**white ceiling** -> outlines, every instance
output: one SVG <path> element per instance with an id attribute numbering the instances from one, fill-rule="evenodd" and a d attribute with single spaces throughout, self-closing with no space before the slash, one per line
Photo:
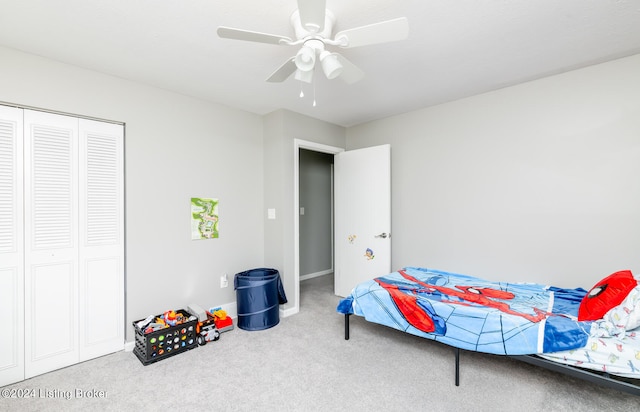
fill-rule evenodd
<path id="1" fill-rule="evenodd" d="M 640 0 L 327 0 L 327 6 L 336 16 L 334 32 L 403 16 L 409 20 L 409 38 L 403 41 L 343 50 L 342 54 L 365 72 L 365 79 L 349 86 L 339 79 L 328 80 L 321 75 L 315 76 L 316 107 L 312 106 L 313 86 L 299 83 L 292 77 L 282 83 L 268 83 L 263 81 L 288 58 L 294 55 L 298 48 L 218 38 L 215 30 L 220 25 L 294 37 L 288 18 L 297 5 L 296 0 L 0 0 L 0 44 L 41 56 L 260 114 L 283 108 L 343 126 L 348 126 L 469 96 L 593 64 L 640 53 Z M 302 87 L 307 95 L 303 98 L 298 97 Z"/>

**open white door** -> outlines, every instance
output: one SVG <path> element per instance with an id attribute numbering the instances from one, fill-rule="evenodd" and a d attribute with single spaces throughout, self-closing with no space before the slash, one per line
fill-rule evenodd
<path id="1" fill-rule="evenodd" d="M 391 268 L 391 233 L 390 144 L 343 152 L 336 155 L 334 159 L 335 179 L 335 278 L 334 291 L 337 296 L 346 296 L 360 282 L 389 273 Z"/>

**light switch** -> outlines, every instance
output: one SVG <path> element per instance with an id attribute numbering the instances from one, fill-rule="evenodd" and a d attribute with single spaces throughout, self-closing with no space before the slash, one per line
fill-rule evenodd
<path id="1" fill-rule="evenodd" d="M 305 210 L 304 207 L 300 207 L 300 215 L 304 215 L 305 214 Z"/>
<path id="2" fill-rule="evenodd" d="M 268 214 L 268 219 L 275 220 L 276 218 L 276 209 L 272 208 L 270 208 L 267 210 Z"/>

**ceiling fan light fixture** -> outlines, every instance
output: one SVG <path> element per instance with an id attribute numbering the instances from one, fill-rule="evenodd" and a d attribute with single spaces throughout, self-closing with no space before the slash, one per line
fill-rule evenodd
<path id="1" fill-rule="evenodd" d="M 407 38 L 409 33 L 408 21 L 406 17 L 402 17 L 339 31 L 332 37 L 335 20 L 333 13 L 326 9 L 326 0 L 296 0 L 298 7 L 290 16 L 290 23 L 295 33 L 294 39 L 285 36 L 223 26 L 218 27 L 218 36 L 222 38 L 286 46 L 302 46 L 294 56 L 288 58 L 266 81 L 271 82 L 282 82 L 295 73 L 296 79 L 311 83 L 317 59 L 319 61 L 323 71 L 328 79 L 339 78 L 349 85 L 362 79 L 364 72 L 340 54 L 325 51 L 325 46 L 334 46 L 342 48 L 352 48 L 402 40 Z"/>
<path id="2" fill-rule="evenodd" d="M 305 71 L 298 69 L 295 73 L 295 79 L 303 82 L 311 84 L 312 83 L 314 71 L 313 70 Z"/>
<path id="3" fill-rule="evenodd" d="M 295 63 L 298 70 L 306 72 L 308 71 L 312 71 L 315 66 L 316 54 L 315 50 L 311 47 L 307 46 L 303 46 L 296 55 L 295 59 Z"/>
<path id="4" fill-rule="evenodd" d="M 323 70 L 325 74 L 328 79 L 334 79 L 341 75 L 343 69 L 343 65 L 339 62 L 337 54 L 328 52 L 329 51 L 324 51 L 320 54 L 320 58 Z"/>

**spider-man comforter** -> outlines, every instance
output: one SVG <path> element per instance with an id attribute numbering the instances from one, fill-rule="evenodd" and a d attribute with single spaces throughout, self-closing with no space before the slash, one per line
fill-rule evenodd
<path id="1" fill-rule="evenodd" d="M 587 292 L 583 289 L 563 289 L 535 284 L 492 282 L 469 276 L 422 268 L 411 267 L 362 283 L 355 287 L 349 296 L 341 300 L 337 308 L 338 313 L 362 315 L 367 320 L 467 350 L 506 355 L 516 355 L 554 352 L 584 347 L 589 336 L 590 322 L 577 322 L 577 315 L 580 302 Z"/>

